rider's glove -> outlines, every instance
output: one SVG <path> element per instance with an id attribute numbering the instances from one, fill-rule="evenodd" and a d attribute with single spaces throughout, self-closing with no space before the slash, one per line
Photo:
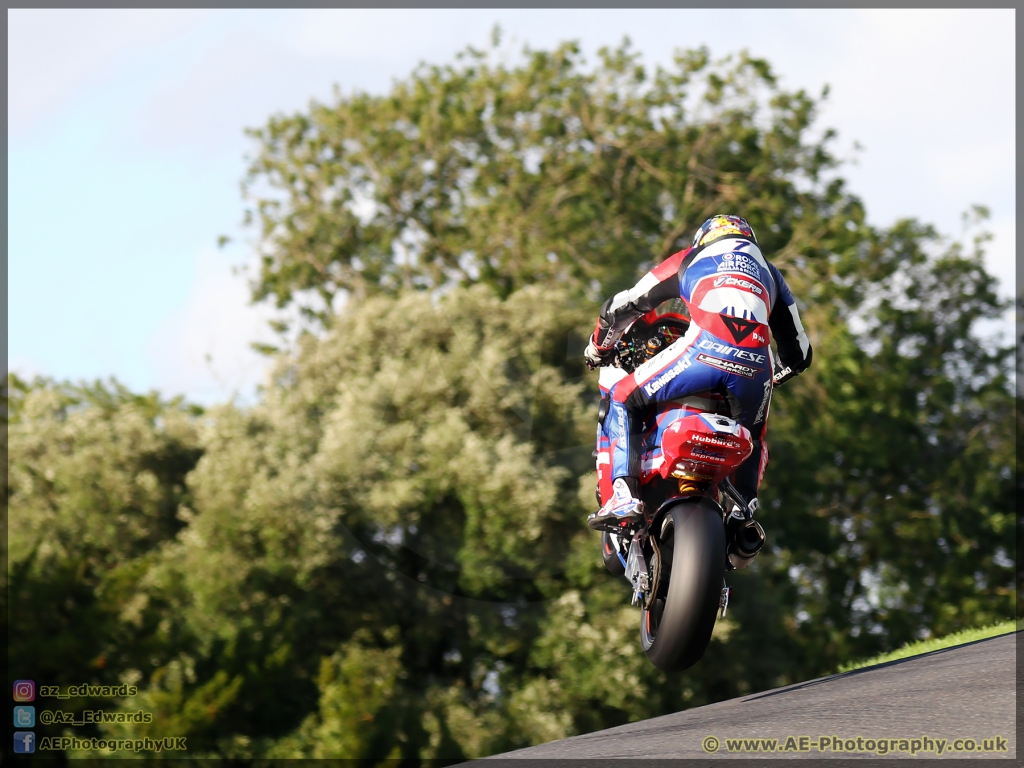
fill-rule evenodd
<path id="1" fill-rule="evenodd" d="M 786 366 L 773 375 L 773 385 L 777 387 L 794 377 L 798 375 L 801 371 L 794 370 L 791 366 Z"/>
<path id="2" fill-rule="evenodd" d="M 614 356 L 614 348 L 606 348 L 597 345 L 592 337 L 584 352 L 584 357 L 587 365 L 590 370 L 609 364 Z"/>

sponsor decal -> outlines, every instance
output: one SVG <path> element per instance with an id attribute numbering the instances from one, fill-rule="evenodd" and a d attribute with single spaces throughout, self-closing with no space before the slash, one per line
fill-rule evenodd
<path id="1" fill-rule="evenodd" d="M 785 380 L 791 374 L 793 374 L 793 370 L 790 366 L 786 366 L 786 367 L 776 372 L 772 377 L 775 384 L 778 384 Z"/>
<path id="2" fill-rule="evenodd" d="M 761 271 L 760 267 L 755 260 L 741 253 L 730 253 L 722 255 L 722 262 L 718 264 L 716 272 L 739 272 L 759 280 L 761 276 Z"/>
<path id="3" fill-rule="evenodd" d="M 760 423 L 766 414 L 766 409 L 768 405 L 770 396 L 772 389 L 772 380 L 769 379 L 764 382 L 764 393 L 758 410 L 755 417 L 754 424 Z"/>
<path id="4" fill-rule="evenodd" d="M 732 335 L 735 342 L 740 343 L 750 335 L 757 327 L 760 323 L 742 318 L 735 317 L 727 315 L 721 315 L 722 320 Z"/>
<path id="5" fill-rule="evenodd" d="M 714 282 L 714 287 L 729 286 L 737 286 L 749 290 L 759 296 L 763 295 L 763 288 L 743 278 L 727 275 L 721 275 L 716 278 Z"/>
<path id="6" fill-rule="evenodd" d="M 754 363 L 763 364 L 766 360 L 766 355 L 748 350 L 722 344 L 709 339 L 703 339 L 698 345 L 699 349 L 711 350 L 718 353 Z"/>
<path id="7" fill-rule="evenodd" d="M 726 457 L 725 453 L 710 451 L 700 446 L 694 446 L 690 452 L 692 456 L 699 457 L 714 461 L 724 462 Z"/>
<path id="8" fill-rule="evenodd" d="M 756 369 L 733 361 L 710 356 L 702 353 L 697 356 L 698 361 L 721 370 L 743 376 L 747 378 L 752 378 L 757 371 Z"/>
<path id="9" fill-rule="evenodd" d="M 662 388 L 680 373 L 690 367 L 692 360 L 688 356 L 681 359 L 667 371 L 652 382 L 645 384 L 643 388 L 648 396 L 652 396 Z"/>
<path id="10" fill-rule="evenodd" d="M 768 339 L 754 331 L 751 335 L 752 339 L 756 342 L 763 344 L 768 344 Z"/>
<path id="11" fill-rule="evenodd" d="M 723 447 L 738 449 L 741 447 L 739 443 L 722 436 L 716 435 L 704 435 L 696 432 L 692 437 L 692 441 L 700 442 Z"/>

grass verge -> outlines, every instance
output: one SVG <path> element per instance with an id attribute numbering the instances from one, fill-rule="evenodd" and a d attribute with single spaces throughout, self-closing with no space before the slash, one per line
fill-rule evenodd
<path id="1" fill-rule="evenodd" d="M 968 629 L 940 638 L 935 638 L 909 643 L 894 651 L 867 659 L 848 663 L 839 668 L 838 673 L 846 672 L 891 661 L 915 656 L 941 649 L 964 644 L 1017 631 L 1020 628 L 1015 620 L 1008 620 L 985 627 Z"/>

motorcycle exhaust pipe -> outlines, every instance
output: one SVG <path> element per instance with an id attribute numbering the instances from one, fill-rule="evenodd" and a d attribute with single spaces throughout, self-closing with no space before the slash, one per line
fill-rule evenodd
<path id="1" fill-rule="evenodd" d="M 728 547 L 728 559 L 735 570 L 744 569 L 761 550 L 765 541 L 765 534 L 763 529 L 756 520 L 748 520 L 737 529 Z"/>

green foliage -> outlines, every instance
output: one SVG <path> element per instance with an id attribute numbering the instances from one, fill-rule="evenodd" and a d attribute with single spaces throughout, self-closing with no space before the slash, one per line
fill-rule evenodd
<path id="1" fill-rule="evenodd" d="M 248 181 L 264 257 L 253 297 L 302 308 L 315 327 L 274 359 L 258 403 L 201 409 L 108 385 L 80 386 L 8 378 L 11 669 L 42 684 L 132 683 L 137 697 L 73 705 L 153 712 L 154 722 L 76 728 L 79 735 L 187 736 L 191 758 L 237 759 L 317 757 L 459 761 L 662 714 L 805 679 L 918 638 L 997 621 L 1015 612 L 1014 445 L 1008 350 L 978 339 L 977 324 L 1004 311 L 980 259 L 985 238 L 951 244 L 915 220 L 878 231 L 836 175 L 826 133 L 813 140 L 814 99 L 779 91 L 767 63 L 746 57 L 712 64 L 704 50 L 679 54 L 674 71 L 645 72 L 628 47 L 606 52 L 592 70 L 570 44 L 508 66 L 470 49 L 459 66 L 421 68 L 384 98 L 357 94 L 266 125 Z M 605 572 L 584 517 L 592 508 L 595 382 L 579 358 L 599 294 L 632 282 L 644 266 L 675 251 L 707 214 L 726 209 L 745 214 L 798 297 L 815 349 L 813 368 L 778 391 L 771 406 L 771 459 L 762 495 L 769 545 L 748 570 L 729 576 L 736 594 L 701 663 L 684 673 L 665 676 L 645 661 L 625 584 Z"/>
<path id="2" fill-rule="evenodd" d="M 995 316 L 1003 309 L 981 264 L 980 240 L 969 255 L 957 243 L 930 259 L 924 253 L 937 240 L 932 230 L 904 221 L 877 239 L 878 262 L 893 265 L 886 279 L 865 286 L 868 311 L 856 336 L 845 323 L 827 330 L 816 347 L 814 368 L 780 393 L 772 410 L 772 460 L 762 498 L 779 513 L 774 538 L 780 554 L 778 581 L 791 580 L 798 591 L 796 633 L 807 673 L 827 667 L 826 659 L 864 657 L 932 633 L 943 634 L 1014 615 L 1013 578 L 1014 538 L 1012 401 L 1008 393 L 1009 350 L 992 348 L 969 334 L 977 320 Z"/>
<path id="3" fill-rule="evenodd" d="M 60 685 L 87 683 L 119 685 L 124 670 L 138 668 L 176 651 L 161 625 L 160 597 L 142 588 L 156 548 L 182 528 L 177 509 L 188 496 L 185 478 L 201 455 L 196 432 L 197 411 L 178 400 L 167 402 L 154 395 L 133 395 L 116 382 L 86 386 L 59 385 L 41 378 L 29 384 L 11 376 L 6 385 L 9 408 L 8 507 L 10 659 L 33 673 L 41 684 Z M 97 705 L 98 701 L 74 700 L 68 706 L 79 709 Z"/>
<path id="4" fill-rule="evenodd" d="M 325 758 L 360 759 L 384 756 L 391 759 L 399 757 L 398 747 L 392 747 L 400 725 L 388 710 L 393 702 L 397 679 L 403 674 L 399 657 L 401 648 L 396 643 L 386 650 L 375 647 L 368 632 L 359 629 L 351 642 L 342 645 L 336 653 L 322 660 L 317 682 L 320 693 L 319 710 L 307 718 L 299 729 L 270 748 L 267 755 L 276 758 Z M 397 632 L 393 631 L 385 635 L 393 644 L 397 637 Z"/>

